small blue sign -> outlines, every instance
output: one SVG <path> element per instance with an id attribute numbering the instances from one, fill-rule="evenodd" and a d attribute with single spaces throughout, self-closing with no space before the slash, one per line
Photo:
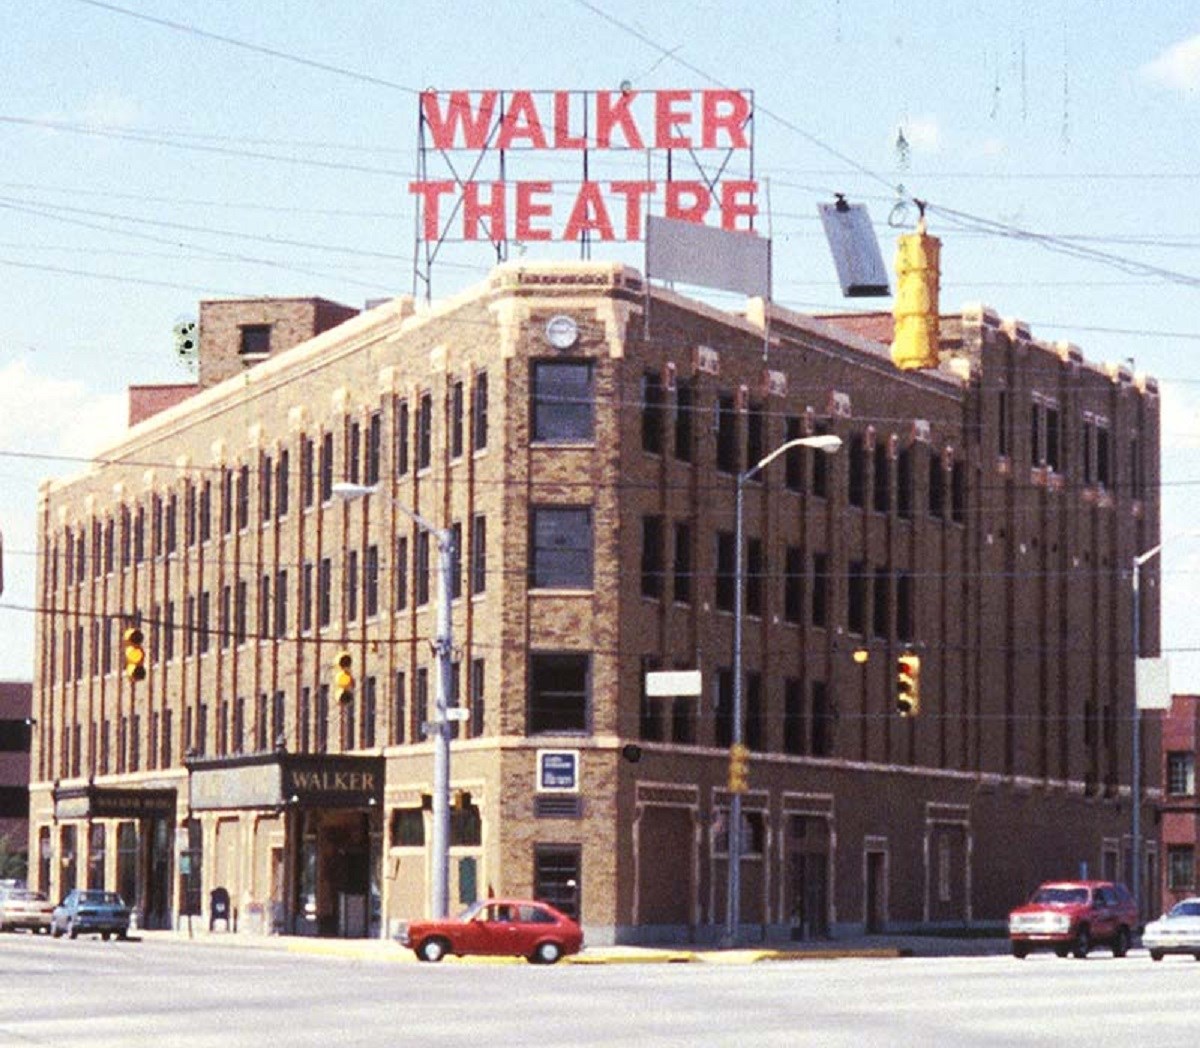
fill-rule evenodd
<path id="1" fill-rule="evenodd" d="M 538 755 L 538 790 L 545 791 L 577 792 L 579 787 L 578 775 L 579 761 L 579 752 L 574 750 L 539 750 Z"/>

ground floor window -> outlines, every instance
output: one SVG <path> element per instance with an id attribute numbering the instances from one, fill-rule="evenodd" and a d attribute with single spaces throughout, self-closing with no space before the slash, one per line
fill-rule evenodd
<path id="1" fill-rule="evenodd" d="M 125 902 L 131 907 L 140 905 L 140 894 L 138 888 L 138 841 L 136 824 L 132 821 L 119 823 L 117 837 L 117 890 Z"/>
<path id="2" fill-rule="evenodd" d="M 535 845 L 534 894 L 537 899 L 548 903 L 576 920 L 580 919 L 581 875 L 581 848 L 577 845 L 545 845 Z"/>
<path id="3" fill-rule="evenodd" d="M 87 876 L 87 887 L 94 889 L 103 889 L 105 885 L 106 827 L 101 823 L 93 823 L 89 830 Z"/>
<path id="4" fill-rule="evenodd" d="M 1168 851 L 1168 887 L 1174 890 L 1190 890 L 1195 885 L 1195 865 L 1194 848 L 1190 846 L 1169 846 Z"/>

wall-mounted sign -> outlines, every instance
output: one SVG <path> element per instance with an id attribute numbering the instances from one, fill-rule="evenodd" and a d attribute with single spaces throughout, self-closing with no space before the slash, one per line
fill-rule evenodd
<path id="1" fill-rule="evenodd" d="M 537 792 L 546 792 L 575 793 L 579 792 L 579 762 L 580 752 L 576 750 L 537 750 Z"/>
<path id="2" fill-rule="evenodd" d="M 408 185 L 419 207 L 418 239 L 427 242 L 461 241 L 522 242 L 553 241 L 642 241 L 646 216 L 652 213 L 732 231 L 750 231 L 758 212 L 753 161 L 753 94 L 731 89 L 628 91 L 428 90 L 420 94 L 418 178 Z M 579 157 L 579 177 L 564 179 L 560 160 L 565 153 Z M 464 153 L 476 154 L 473 163 L 462 163 Z M 543 159 L 556 156 L 560 163 L 547 165 Z"/>

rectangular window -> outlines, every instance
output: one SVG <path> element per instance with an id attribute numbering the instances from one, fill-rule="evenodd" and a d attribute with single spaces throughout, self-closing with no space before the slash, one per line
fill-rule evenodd
<path id="1" fill-rule="evenodd" d="M 428 605 L 430 598 L 430 533 L 421 529 L 417 529 L 415 536 L 414 581 L 415 585 L 415 601 L 417 607 Z"/>
<path id="2" fill-rule="evenodd" d="M 198 621 L 197 625 L 199 654 L 204 654 L 208 652 L 210 644 L 210 593 L 206 590 L 200 593 L 198 605 Z"/>
<path id="3" fill-rule="evenodd" d="M 873 483 L 873 507 L 876 512 L 887 513 L 890 509 L 891 498 L 890 493 L 890 478 L 888 446 L 886 440 L 878 440 L 875 447 L 874 454 Z"/>
<path id="4" fill-rule="evenodd" d="M 476 659 L 471 661 L 470 700 L 470 714 L 471 736 L 476 738 L 484 735 L 485 719 L 485 661 L 481 659 Z"/>
<path id="5" fill-rule="evenodd" d="M 784 480 L 786 489 L 795 492 L 803 491 L 804 475 L 804 449 L 800 447 L 792 447 L 786 452 L 784 457 L 785 475 Z M 801 419 L 796 416 L 790 416 L 785 419 L 785 443 L 802 438 L 802 430 Z"/>
<path id="6" fill-rule="evenodd" d="M 811 457 L 812 465 L 812 492 L 814 496 L 825 498 L 828 494 L 828 456 L 823 452 L 818 452 Z M 827 425 L 819 422 L 815 427 L 815 435 L 826 435 L 829 431 Z"/>
<path id="7" fill-rule="evenodd" d="M 223 466 L 221 474 L 221 533 L 228 536 L 233 531 L 234 509 L 234 473 L 228 468 Z"/>
<path id="8" fill-rule="evenodd" d="M 235 620 L 234 634 L 236 643 L 240 645 L 246 642 L 248 634 L 248 583 L 244 580 L 238 580 L 236 587 L 236 596 L 234 608 Z"/>
<path id="9" fill-rule="evenodd" d="M 766 432 L 766 424 L 765 405 L 760 401 L 751 401 L 747 415 L 746 438 L 746 468 L 750 469 L 762 460 L 766 452 L 765 442 Z"/>
<path id="10" fill-rule="evenodd" d="M 268 355 L 270 351 L 271 326 L 267 324 L 251 324 L 239 326 L 239 354 L 244 357 L 259 357 Z"/>
<path id="11" fill-rule="evenodd" d="M 582 896 L 582 868 L 580 847 L 572 845 L 546 845 L 540 844 L 535 846 L 534 897 L 545 901 L 578 922 L 581 916 L 580 903 Z"/>
<path id="12" fill-rule="evenodd" d="M 470 592 L 474 595 L 485 593 L 487 581 L 487 542 L 486 517 L 479 513 L 473 519 L 471 536 L 470 573 Z"/>
<path id="13" fill-rule="evenodd" d="M 409 808 L 397 808 L 392 811 L 389 833 L 389 846 L 395 848 L 409 847 L 422 849 L 425 845 L 425 813 L 419 806 Z"/>
<path id="14" fill-rule="evenodd" d="M 288 514 L 290 493 L 289 488 L 290 454 L 287 449 L 280 449 L 276 470 L 276 482 L 275 493 L 276 501 L 275 512 L 277 518 L 283 518 Z"/>
<path id="15" fill-rule="evenodd" d="M 931 448 L 929 453 L 928 466 L 929 481 L 928 487 L 929 516 L 944 520 L 945 510 L 945 474 L 942 456 L 937 449 Z"/>
<path id="16" fill-rule="evenodd" d="M 426 392 L 419 397 L 417 427 L 417 456 L 416 469 L 421 470 L 428 469 L 432 461 L 432 393 Z"/>
<path id="17" fill-rule="evenodd" d="M 735 594 L 736 564 L 735 535 L 730 532 L 717 532 L 716 557 L 715 605 L 718 610 L 729 612 L 734 611 Z"/>
<path id="18" fill-rule="evenodd" d="M 813 626 L 826 627 L 828 615 L 828 558 L 825 553 L 813 554 L 812 567 L 812 596 L 811 621 Z"/>
<path id="19" fill-rule="evenodd" d="M 1110 435 L 1108 427 L 1103 425 L 1098 425 L 1096 429 L 1096 482 L 1101 487 L 1107 489 L 1111 486 L 1110 465 Z"/>
<path id="20" fill-rule="evenodd" d="M 360 746 L 364 749 L 373 748 L 376 744 L 376 729 L 377 711 L 376 680 L 375 676 L 368 676 L 363 679 L 362 696 L 362 712 L 360 728 Z"/>
<path id="21" fill-rule="evenodd" d="M 272 456 L 265 454 L 260 455 L 259 474 L 260 520 L 266 521 L 272 517 L 272 496 L 274 480 L 274 470 Z"/>
<path id="22" fill-rule="evenodd" d="M 287 743 L 286 726 L 286 697 L 284 691 L 276 691 L 272 698 L 271 728 L 270 735 L 272 746 L 278 750 Z"/>
<path id="23" fill-rule="evenodd" d="M 164 661 L 171 661 L 175 654 L 175 605 L 173 601 L 167 601 L 164 614 L 163 631 Z M 81 636 L 78 643 L 82 644 Z"/>
<path id="24" fill-rule="evenodd" d="M 329 684 L 322 684 L 318 687 L 314 717 L 314 752 L 323 753 L 327 751 L 328 745 L 329 699 Z"/>
<path id="25" fill-rule="evenodd" d="M 234 702 L 230 744 L 231 752 L 237 754 L 244 753 L 246 733 L 246 701 L 244 697 L 237 697 Z"/>
<path id="26" fill-rule="evenodd" d="M 357 620 L 358 614 L 359 582 L 359 556 L 357 551 L 352 550 L 347 553 L 345 580 L 345 591 L 344 595 L 347 619 L 352 622 Z"/>
<path id="27" fill-rule="evenodd" d="M 556 443 L 589 442 L 593 439 L 593 364 L 589 361 L 533 361 L 531 420 L 532 439 L 537 442 Z"/>
<path id="28" fill-rule="evenodd" d="M 1193 752 L 1168 752 L 1167 759 L 1167 793 L 1171 796 L 1187 796 L 1195 793 L 1195 756 Z"/>
<path id="29" fill-rule="evenodd" d="M 692 563 L 692 542 L 690 524 L 677 522 L 674 527 L 673 599 L 676 603 L 691 604 L 693 570 Z"/>
<path id="30" fill-rule="evenodd" d="M 382 413 L 376 410 L 371 415 L 368 421 L 364 483 L 371 486 L 379 484 L 381 466 L 382 442 Z"/>
<path id="31" fill-rule="evenodd" d="M 1195 862 L 1194 847 L 1190 845 L 1170 845 L 1167 850 L 1167 873 L 1168 889 L 1182 891 L 1191 891 L 1195 884 Z"/>
<path id="32" fill-rule="evenodd" d="M 529 667 L 530 681 L 528 720 L 528 734 L 585 732 L 589 730 L 589 714 L 588 703 L 590 658 L 585 653 L 536 653 L 530 655 Z"/>
<path id="33" fill-rule="evenodd" d="M 398 477 L 408 473 L 409 467 L 409 408 L 407 400 L 401 400 L 396 404 L 395 423 L 395 471 Z"/>
<path id="34" fill-rule="evenodd" d="M 1055 471 L 1059 471 L 1060 467 L 1059 449 L 1060 443 L 1060 435 L 1059 412 L 1056 407 L 1047 406 L 1045 414 L 1046 434 L 1046 465 Z"/>
<path id="35" fill-rule="evenodd" d="M 784 621 L 793 624 L 801 624 L 803 616 L 803 588 L 804 560 L 802 548 L 796 546 L 787 546 L 785 553 L 784 605 Z"/>
<path id="36" fill-rule="evenodd" d="M 330 626 L 332 619 L 332 568 L 331 559 L 327 557 L 321 560 L 318 569 L 318 587 L 317 602 L 318 614 L 317 618 L 318 628 Z"/>
<path id="37" fill-rule="evenodd" d="M 896 635 L 898 640 L 908 642 L 915 639 L 914 598 L 914 578 L 910 573 L 902 572 L 897 575 L 896 582 Z"/>
<path id="38" fill-rule="evenodd" d="M 718 470 L 725 473 L 734 474 L 738 471 L 737 422 L 736 402 L 733 393 L 720 393 L 715 404 L 716 456 L 716 465 Z"/>
<path id="39" fill-rule="evenodd" d="M 356 421 L 349 421 L 345 433 L 344 462 L 345 478 L 352 483 L 357 484 L 361 482 L 361 454 L 362 448 L 361 425 Z"/>
<path id="40" fill-rule="evenodd" d="M 242 465 L 238 470 L 236 486 L 236 514 L 237 526 L 239 530 L 245 530 L 249 525 L 250 486 L 250 473 L 248 465 Z"/>
<path id="41" fill-rule="evenodd" d="M 333 496 L 332 492 L 334 475 L 334 445 L 332 433 L 324 433 L 322 436 L 319 466 L 319 493 L 321 502 L 325 503 L 331 501 Z"/>
<path id="42" fill-rule="evenodd" d="M 663 449 L 665 400 L 665 393 L 660 374 L 653 371 L 647 371 L 642 375 L 641 402 L 641 430 L 642 450 L 652 454 L 661 454 Z"/>
<path id="43" fill-rule="evenodd" d="M 232 613 L 233 603 L 231 586 L 227 584 L 222 587 L 219 614 L 218 631 L 220 638 L 220 645 L 222 649 L 227 649 L 230 644 L 233 624 L 232 619 Z"/>
<path id="44" fill-rule="evenodd" d="M 1002 389 L 998 391 L 997 402 L 997 441 L 998 455 L 1006 457 L 1010 455 L 1012 442 L 1011 427 L 1010 397 L 1007 390 Z"/>
<path id="45" fill-rule="evenodd" d="M 165 524 L 165 534 L 164 538 L 165 552 L 169 555 L 175 553 L 177 546 L 177 526 L 178 504 L 177 495 L 173 493 L 167 498 Z"/>
<path id="46" fill-rule="evenodd" d="M 765 580 L 767 576 L 767 570 L 763 542 L 758 538 L 749 538 L 746 544 L 745 599 L 745 614 L 761 618 L 764 605 Z"/>
<path id="47" fill-rule="evenodd" d="M 413 705 L 414 721 L 414 739 L 425 738 L 425 725 L 428 720 L 429 676 L 428 669 L 424 667 L 418 667 L 414 683 Z"/>
<path id="48" fill-rule="evenodd" d="M 786 754 L 801 755 L 805 753 L 806 720 L 804 715 L 803 686 L 799 678 L 787 678 L 784 683 L 783 747 Z"/>
<path id="49" fill-rule="evenodd" d="M 309 686 L 301 687 L 298 715 L 297 738 L 296 742 L 297 750 L 302 753 L 310 752 L 312 715 L 312 692 Z"/>
<path id="50" fill-rule="evenodd" d="M 731 745 L 733 737 L 732 727 L 733 723 L 733 674 L 729 668 L 718 668 L 715 684 L 716 691 L 714 720 L 715 744 L 719 747 L 727 747 Z"/>
<path id="51" fill-rule="evenodd" d="M 311 438 L 306 437 L 301 440 L 300 453 L 300 470 L 301 500 L 304 508 L 309 508 L 314 505 L 315 497 L 315 444 Z"/>
<path id="52" fill-rule="evenodd" d="M 674 443 L 674 454 L 677 461 L 692 462 L 693 434 L 694 392 L 691 380 L 677 378 L 675 394 Z"/>
<path id="53" fill-rule="evenodd" d="M 641 591 L 642 596 L 657 599 L 662 598 L 665 561 L 664 545 L 665 541 L 665 520 L 660 514 L 642 517 Z"/>
<path id="54" fill-rule="evenodd" d="M 532 508 L 530 530 L 529 585 L 533 588 L 591 588 L 593 580 L 593 538 L 591 509 L 587 507 L 557 507 L 542 506 Z"/>
<path id="55" fill-rule="evenodd" d="M 312 562 L 305 562 L 302 567 L 300 604 L 301 626 L 301 631 L 305 633 L 311 632 L 313 625 L 314 577 L 314 566 Z"/>
<path id="56" fill-rule="evenodd" d="M 966 471 L 964 462 L 957 459 L 952 463 L 951 472 L 951 512 L 952 520 L 956 523 L 964 523 L 966 514 Z"/>
<path id="57" fill-rule="evenodd" d="M 865 503 L 866 450 L 863 435 L 859 433 L 853 433 L 850 437 L 847 459 L 848 477 L 848 500 L 850 505 L 857 507 L 863 507 Z"/>
<path id="58" fill-rule="evenodd" d="M 268 701 L 266 693 L 260 693 L 256 702 L 254 732 L 255 752 L 265 752 L 268 748 Z"/>
<path id="59" fill-rule="evenodd" d="M 834 737 L 834 713 L 828 698 L 827 688 L 825 682 L 815 680 L 812 684 L 811 750 L 812 756 L 829 756 L 833 755 Z"/>
<path id="60" fill-rule="evenodd" d="M 393 570 L 394 582 L 394 610 L 399 611 L 407 608 L 408 596 L 408 567 L 409 541 L 408 536 L 396 536 L 396 546 Z"/>
<path id="61" fill-rule="evenodd" d="M 890 574 L 887 568 L 877 567 L 874 574 L 872 630 L 874 636 L 884 638 L 890 636 Z"/>
<path id="62" fill-rule="evenodd" d="M 744 737 L 747 748 L 761 752 L 764 748 L 763 686 L 761 673 L 747 672 L 745 680 L 745 710 L 746 716 Z"/>
<path id="63" fill-rule="evenodd" d="M 406 675 L 405 671 L 398 671 L 394 674 L 390 743 L 394 745 L 403 744 L 406 740 L 407 710 Z"/>
<path id="64" fill-rule="evenodd" d="M 472 396 L 472 445 L 474 451 L 482 451 L 487 447 L 488 437 L 488 375 L 486 371 L 476 373 Z"/>
<path id="65" fill-rule="evenodd" d="M 453 383 L 451 388 L 450 405 L 450 453 L 452 458 L 461 458 L 464 450 L 464 385 L 461 380 Z"/>
<path id="66" fill-rule="evenodd" d="M 275 598 L 274 634 L 275 638 L 284 638 L 287 633 L 287 588 L 288 574 L 286 570 L 279 570 L 276 576 L 274 600 Z"/>
<path id="67" fill-rule="evenodd" d="M 199 538 L 202 543 L 210 541 L 212 532 L 212 481 L 206 480 L 201 484 L 199 507 Z"/>
<path id="68" fill-rule="evenodd" d="M 367 618 L 377 617 L 379 610 L 379 554 L 377 545 L 371 545 L 366 549 L 364 565 L 364 596 L 365 614 Z"/>
<path id="69" fill-rule="evenodd" d="M 897 459 L 897 515 L 904 519 L 911 519 L 913 514 L 914 482 L 912 464 L 912 450 L 910 446 L 904 446 L 899 449 Z"/>
<path id="70" fill-rule="evenodd" d="M 452 600 L 458 600 L 462 594 L 462 566 L 463 560 L 462 553 L 463 547 L 461 522 L 452 522 L 450 529 L 450 549 L 443 555 L 448 555 L 451 561 L 450 576 L 450 595 Z"/>
<path id="71" fill-rule="evenodd" d="M 134 562 L 140 564 L 145 560 L 145 508 L 139 505 L 136 510 L 134 518 L 133 547 Z M 67 560 L 69 566 L 69 554 Z"/>
<path id="72" fill-rule="evenodd" d="M 863 561 L 851 561 L 848 567 L 847 586 L 847 628 L 851 634 L 863 635 L 866 631 L 867 568 Z"/>

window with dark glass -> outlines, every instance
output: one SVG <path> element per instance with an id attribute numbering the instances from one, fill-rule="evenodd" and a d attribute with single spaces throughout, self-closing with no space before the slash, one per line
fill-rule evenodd
<path id="1" fill-rule="evenodd" d="M 914 598 L 914 578 L 910 573 L 902 572 L 896 576 L 896 638 L 904 643 L 915 639 Z"/>
<path id="2" fill-rule="evenodd" d="M 414 726 L 414 740 L 425 737 L 425 725 L 428 720 L 429 674 L 427 667 L 418 667 L 414 681 L 413 704 Z"/>
<path id="3" fill-rule="evenodd" d="M 867 570 L 863 561 L 851 561 L 848 567 L 847 586 L 847 628 L 852 634 L 863 635 L 866 630 L 866 608 Z"/>
<path id="4" fill-rule="evenodd" d="M 673 599 L 676 603 L 690 604 L 692 597 L 692 580 L 693 574 L 691 529 L 689 523 L 677 522 L 674 527 Z"/>
<path id="5" fill-rule="evenodd" d="M 760 401 L 751 400 L 747 415 L 746 437 L 747 441 L 746 468 L 751 469 L 760 462 L 765 455 L 766 424 L 765 405 Z"/>
<path id="6" fill-rule="evenodd" d="M 474 595 L 486 592 L 487 578 L 487 521 L 485 515 L 478 514 L 473 517 L 471 536 L 470 575 L 470 592 Z"/>
<path id="7" fill-rule="evenodd" d="M 872 631 L 875 636 L 887 638 L 890 634 L 890 602 L 891 580 L 890 574 L 887 568 L 880 567 L 875 569 L 873 596 Z"/>
<path id="8" fill-rule="evenodd" d="M 804 713 L 804 693 L 802 681 L 797 678 L 786 678 L 784 683 L 783 749 L 786 754 L 801 755 L 805 753 L 806 719 Z"/>
<path id="9" fill-rule="evenodd" d="M 1195 793 L 1195 754 L 1190 751 L 1172 751 L 1167 754 L 1167 795 L 1172 796 L 1191 795 Z"/>
<path id="10" fill-rule="evenodd" d="M 429 604 L 430 596 L 430 534 L 426 531 L 418 529 L 415 535 L 415 559 L 414 566 L 415 604 L 419 607 Z"/>
<path id="11" fill-rule="evenodd" d="M 366 617 L 371 618 L 378 615 L 379 607 L 379 553 L 377 545 L 371 545 L 366 549 L 364 564 L 364 604 Z"/>
<path id="12" fill-rule="evenodd" d="M 271 626 L 271 574 L 262 574 L 260 581 L 258 608 L 258 640 L 264 640 L 272 635 Z"/>
<path id="13" fill-rule="evenodd" d="M 377 711 L 376 678 L 372 676 L 367 676 L 363 679 L 362 696 L 362 711 L 360 729 L 360 747 L 366 749 L 373 748 L 376 744 Z"/>
<path id="14" fill-rule="evenodd" d="M 275 485 L 276 504 L 275 509 L 276 517 L 281 518 L 287 515 L 289 508 L 289 485 L 290 455 L 288 449 L 280 449 L 276 468 Z"/>
<path id="15" fill-rule="evenodd" d="M 368 421 L 364 483 L 372 486 L 378 484 L 380 478 L 382 447 L 382 413 L 374 410 Z"/>
<path id="16" fill-rule="evenodd" d="M 717 532 L 716 557 L 715 605 L 718 610 L 730 612 L 734 611 L 735 593 L 736 554 L 734 534 L 730 532 Z"/>
<path id="17" fill-rule="evenodd" d="M 315 497 L 315 445 L 311 438 L 306 437 L 301 440 L 300 449 L 300 470 L 301 500 L 304 508 L 309 508 L 314 505 Z"/>
<path id="18" fill-rule="evenodd" d="M 175 552 L 177 547 L 177 526 L 178 500 L 176 494 L 172 493 L 168 498 L 166 504 L 165 527 L 165 534 L 164 538 L 165 552 L 169 555 Z"/>
<path id="19" fill-rule="evenodd" d="M 759 618 L 763 613 L 765 581 L 767 572 L 764 548 L 761 538 L 749 538 L 746 544 L 745 605 L 746 614 Z"/>
<path id="20" fill-rule="evenodd" d="M 409 408 L 407 400 L 401 400 L 397 403 L 395 417 L 395 470 L 398 477 L 407 474 L 409 467 Z"/>
<path id="21" fill-rule="evenodd" d="M 421 807 L 394 808 L 390 821 L 389 844 L 392 848 L 404 847 L 423 848 L 425 844 L 425 813 Z"/>
<path id="22" fill-rule="evenodd" d="M 334 442 L 332 433 L 323 433 L 321 443 L 319 469 L 319 493 L 321 502 L 329 502 L 333 496 L 332 491 L 334 479 Z"/>
<path id="23" fill-rule="evenodd" d="M 674 454 L 677 461 L 692 462 L 694 397 L 694 388 L 691 380 L 679 378 L 676 382 L 674 428 Z"/>
<path id="24" fill-rule="evenodd" d="M 529 660 L 529 693 L 528 734 L 587 732 L 589 725 L 589 711 L 588 706 L 590 657 L 583 653 L 532 653 Z"/>
<path id="25" fill-rule="evenodd" d="M 452 458 L 459 458 L 463 455 L 464 447 L 464 383 L 460 380 L 453 383 L 451 388 L 450 405 L 450 453 Z"/>
<path id="26" fill-rule="evenodd" d="M 898 450 L 897 463 L 897 512 L 899 517 L 906 519 L 911 519 L 913 512 L 914 482 L 912 464 L 912 447 L 905 445 Z"/>
<path id="27" fill-rule="evenodd" d="M 264 324 L 253 324 L 239 326 L 239 354 L 244 357 L 255 357 L 268 355 L 270 351 L 270 344 L 271 326 Z"/>
<path id="28" fill-rule="evenodd" d="M 957 459 L 952 463 L 951 472 L 951 510 L 952 520 L 956 523 L 964 523 L 966 515 L 966 476 L 965 463 Z"/>
<path id="29" fill-rule="evenodd" d="M 317 689 L 316 704 L 314 714 L 314 729 L 313 748 L 316 753 L 325 753 L 328 747 L 329 699 L 329 684 L 320 684 Z"/>
<path id="30" fill-rule="evenodd" d="M 344 461 L 345 477 L 351 483 L 357 484 L 361 482 L 361 463 L 362 439 L 360 422 L 350 421 L 347 425 L 345 433 Z"/>
<path id="31" fill-rule="evenodd" d="M 485 679 L 485 661 L 481 659 L 476 659 L 471 661 L 470 696 L 470 715 L 471 737 L 478 738 L 484 734 L 485 722 Z"/>
<path id="32" fill-rule="evenodd" d="M 812 756 L 829 756 L 833 755 L 835 718 L 834 711 L 829 700 L 826 683 L 822 681 L 814 681 L 811 686 L 812 704 L 811 731 L 812 729 L 811 750 Z"/>
<path id="33" fill-rule="evenodd" d="M 406 688 L 407 679 L 405 671 L 398 671 L 394 674 L 393 685 L 391 727 L 390 742 L 394 745 L 403 744 L 406 740 L 407 695 Z"/>
<path id="34" fill-rule="evenodd" d="M 731 669 L 722 667 L 718 669 L 715 684 L 716 689 L 714 723 L 715 745 L 719 747 L 727 747 L 732 744 L 733 734 L 733 674 Z"/>
<path id="35" fill-rule="evenodd" d="M 198 540 L 198 528 L 197 495 L 195 485 L 189 481 L 185 483 L 184 494 L 184 544 L 189 547 L 194 546 Z"/>
<path id="36" fill-rule="evenodd" d="M 865 506 L 865 491 L 866 451 L 864 439 L 862 433 L 853 433 L 850 437 L 847 457 L 848 479 L 848 500 L 850 505 L 858 507 Z"/>
<path id="37" fill-rule="evenodd" d="M 873 484 L 873 507 L 876 512 L 887 513 L 890 509 L 890 479 L 888 447 L 886 440 L 881 439 L 876 442 L 874 453 Z"/>
<path id="38" fill-rule="evenodd" d="M 233 626 L 232 616 L 233 602 L 232 587 L 227 584 L 222 586 L 219 613 L 218 631 L 220 638 L 220 647 L 225 650 L 230 646 Z"/>
<path id="39" fill-rule="evenodd" d="M 210 647 L 211 631 L 210 626 L 211 600 L 209 591 L 205 590 L 199 595 L 198 608 L 198 621 L 197 625 L 198 637 L 198 649 L 200 654 L 206 654 Z"/>
<path id="40" fill-rule="evenodd" d="M 663 583 L 665 564 L 665 519 L 660 515 L 651 515 L 642 517 L 641 591 L 642 596 L 661 599 L 663 593 Z"/>
<path id="41" fill-rule="evenodd" d="M 318 627 L 326 627 L 330 625 L 332 620 L 332 566 L 331 559 L 327 557 L 321 560 L 318 567 L 317 620 Z"/>
<path id="42" fill-rule="evenodd" d="M 207 542 L 211 539 L 212 527 L 212 482 L 206 479 L 201 485 L 200 492 L 198 525 L 200 542 Z"/>
<path id="43" fill-rule="evenodd" d="M 578 845 L 538 844 L 535 848 L 534 897 L 547 902 L 576 921 L 581 919 L 580 901 L 582 897 L 582 872 L 581 849 Z"/>
<path id="44" fill-rule="evenodd" d="M 646 371 L 642 375 L 641 431 L 642 449 L 648 453 L 661 454 L 663 449 L 665 414 L 665 392 L 660 374 L 655 371 Z"/>
<path id="45" fill-rule="evenodd" d="M 345 590 L 346 616 L 349 621 L 357 621 L 358 613 L 359 581 L 359 558 L 358 551 L 352 550 L 347 552 L 345 580 Z"/>
<path id="46" fill-rule="evenodd" d="M 274 481 L 273 463 L 272 456 L 263 453 L 260 457 L 259 484 L 260 510 L 260 519 L 264 521 L 269 520 L 272 515 L 272 493 Z"/>
<path id="47" fill-rule="evenodd" d="M 314 575 L 314 564 L 310 561 L 306 561 L 302 566 L 300 603 L 301 631 L 306 633 L 311 631 L 313 627 Z"/>
<path id="48" fill-rule="evenodd" d="M 235 624 L 234 633 L 236 643 L 240 645 L 246 642 L 248 634 L 248 609 L 249 605 L 248 590 L 248 583 L 244 580 L 238 580 L 236 587 L 236 595 L 234 607 Z"/>
<path id="49" fill-rule="evenodd" d="M 488 375 L 486 371 L 481 371 L 476 374 L 474 386 L 472 392 L 472 442 L 473 450 L 480 451 L 487 447 L 488 437 Z"/>
<path id="50" fill-rule="evenodd" d="M 431 393 L 427 392 L 421 394 L 418 405 L 416 463 L 416 469 L 421 470 L 428 469 L 432 461 L 432 414 L 433 406 Z"/>
<path id="51" fill-rule="evenodd" d="M 716 413 L 715 423 L 716 433 L 716 467 L 722 472 L 733 474 L 738 472 L 737 420 L 736 401 L 733 394 L 728 392 L 718 394 L 714 409 Z"/>
<path id="52" fill-rule="evenodd" d="M 408 568 L 409 538 L 404 535 L 397 535 L 396 540 L 395 555 L 393 568 L 394 584 L 393 600 L 394 604 L 394 610 L 399 611 L 407 608 L 408 594 Z"/>
<path id="53" fill-rule="evenodd" d="M 451 599 L 458 599 L 462 596 L 463 531 L 461 522 L 452 522 L 450 530 L 451 540 L 451 549 L 447 552 L 452 562 L 450 572 L 450 593 Z"/>
<path id="54" fill-rule="evenodd" d="M 823 627 L 827 625 L 828 609 L 828 558 L 826 554 L 820 553 L 813 555 L 812 564 L 812 598 L 811 617 L 812 625 Z"/>
<path id="55" fill-rule="evenodd" d="M 800 447 L 792 447 L 784 454 L 784 483 L 787 490 L 797 492 L 803 490 L 804 472 L 804 449 Z M 785 421 L 785 443 L 800 439 L 802 435 L 801 418 L 794 416 L 788 416 Z"/>
<path id="56" fill-rule="evenodd" d="M 282 691 L 276 691 L 272 698 L 272 708 L 270 737 L 272 746 L 278 748 L 282 745 L 286 745 L 287 739 L 285 727 L 286 709 L 286 694 Z"/>
<path id="57" fill-rule="evenodd" d="M 1110 434 L 1107 426 L 1098 425 L 1096 429 L 1096 480 L 1098 485 L 1106 489 L 1111 486 L 1109 448 Z"/>
<path id="58" fill-rule="evenodd" d="M 286 570 L 281 569 L 276 573 L 274 600 L 275 604 L 274 625 L 274 637 L 281 638 L 287 635 L 287 614 L 288 574 Z"/>
<path id="59" fill-rule="evenodd" d="M 587 507 L 536 506 L 531 509 L 529 572 L 531 588 L 591 588 L 593 581 L 593 537 L 591 508 Z"/>
<path id="60" fill-rule="evenodd" d="M 590 361 L 556 361 L 533 361 L 532 432 L 532 439 L 538 442 L 555 443 L 586 442 L 593 440 L 593 367 Z"/>
<path id="61" fill-rule="evenodd" d="M 930 517 L 942 519 L 945 514 L 945 474 L 943 466 L 942 456 L 938 450 L 930 448 L 928 463 L 929 469 L 928 500 Z"/>
<path id="62" fill-rule="evenodd" d="M 749 749 L 759 751 L 764 749 L 764 738 L 763 683 L 761 674 L 756 672 L 747 672 L 745 680 L 745 722 L 744 741 Z"/>
<path id="63" fill-rule="evenodd" d="M 228 467 L 223 467 L 221 473 L 221 533 L 227 535 L 231 533 L 233 528 L 234 498 L 234 474 Z"/>
<path id="64" fill-rule="evenodd" d="M 803 550 L 799 547 L 788 545 L 785 552 L 784 597 L 784 621 L 793 624 L 801 624 L 803 616 L 803 586 L 804 564 Z"/>
<path id="65" fill-rule="evenodd" d="M 242 465 L 239 469 L 237 479 L 237 490 L 236 494 L 237 510 L 236 516 L 238 529 L 243 530 L 248 527 L 249 519 L 250 493 L 250 470 L 248 465 Z"/>

